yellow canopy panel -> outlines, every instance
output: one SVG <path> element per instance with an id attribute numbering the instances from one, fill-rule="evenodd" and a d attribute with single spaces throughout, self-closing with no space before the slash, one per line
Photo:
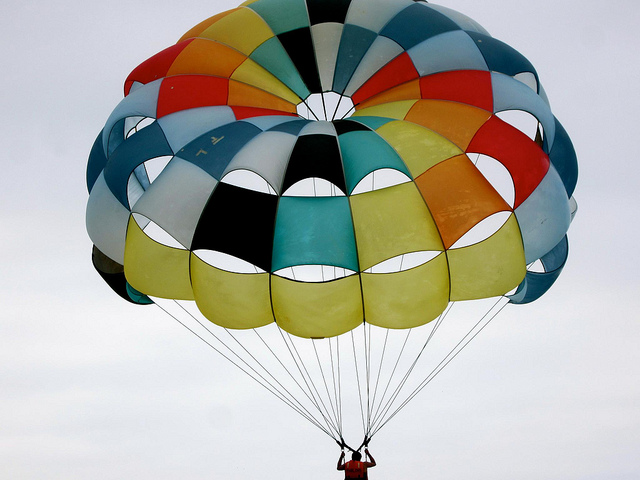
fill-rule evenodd
<path id="1" fill-rule="evenodd" d="M 201 38 L 206 38 L 218 41 L 236 49 L 248 56 L 259 46 L 274 35 L 271 29 L 257 13 L 248 8 L 240 8 L 233 11 L 229 14 L 218 19 L 198 35 Z"/>
<path id="2" fill-rule="evenodd" d="M 189 273 L 189 251 L 163 245 L 155 241 L 146 235 L 131 215 L 129 222 L 125 246 L 124 265 L 125 276 L 130 285 L 137 290 L 147 295 L 163 298 L 169 298 L 183 300 L 194 300 Z"/>
<path id="3" fill-rule="evenodd" d="M 418 327 L 434 319 L 446 308 L 449 300 L 449 275 L 446 256 L 442 253 L 429 262 L 409 270 L 399 272 L 378 274 L 362 273 L 362 284 L 364 300 L 365 317 L 367 322 L 380 327 L 397 329 Z"/>
<path id="4" fill-rule="evenodd" d="M 498 232 L 482 242 L 466 247 L 447 251 L 451 281 L 451 301 L 478 299 L 502 295 L 516 287 L 524 279 L 526 268 L 522 239 L 515 215 L 511 215 L 509 219 Z"/>
<path id="5" fill-rule="evenodd" d="M 241 82 L 254 86 L 279 97 L 289 102 L 297 105 L 302 100 L 282 82 L 269 72 L 251 59 L 248 59 L 240 65 L 231 76 L 232 79 Z"/>
<path id="6" fill-rule="evenodd" d="M 300 337 L 311 338 L 320 338 L 340 335 L 358 326 L 363 320 L 363 308 L 361 298 L 361 287 L 358 274 L 330 282 L 316 283 L 303 283 L 272 275 L 272 292 L 273 308 L 278 325 L 288 332 Z"/>
<path id="7" fill-rule="evenodd" d="M 192 28 L 183 35 L 178 42 L 179 43 L 187 39 L 192 38 L 199 37 L 205 30 L 225 16 L 229 15 L 239 9 L 237 8 L 228 10 L 215 15 L 201 22 Z"/>
<path id="8" fill-rule="evenodd" d="M 393 121 L 385 124 L 375 131 L 394 148 L 409 169 L 413 177 L 416 178 L 430 168 L 444 160 L 463 153 L 456 145 L 437 133 L 420 125 L 405 121 Z"/>
<path id="9" fill-rule="evenodd" d="M 408 113 L 417 101 L 418 100 L 403 100 L 369 107 L 360 109 L 356 104 L 356 110 L 353 114 L 352 117 L 364 116 L 368 116 L 388 118 L 403 120 Z"/>
<path id="10" fill-rule="evenodd" d="M 358 249 L 359 268 L 363 271 L 383 261 L 408 252 L 444 250 L 436 225 L 420 193 L 412 181 L 400 185 L 351 196 L 350 201 Z"/>
<path id="11" fill-rule="evenodd" d="M 225 328 L 240 329 L 256 328 L 273 322 L 273 316 L 271 308 L 269 288 L 269 273 L 249 274 L 228 272 L 211 266 L 199 258 L 195 254 L 191 254 L 191 272 L 194 296 L 199 310 L 211 321 Z"/>

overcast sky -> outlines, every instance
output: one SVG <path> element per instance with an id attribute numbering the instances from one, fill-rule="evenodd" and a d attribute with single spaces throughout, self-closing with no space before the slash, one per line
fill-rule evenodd
<path id="1" fill-rule="evenodd" d="M 124 303 L 104 284 L 90 264 L 91 243 L 84 228 L 86 160 L 93 141 L 121 97 L 124 78 L 138 63 L 171 44 L 196 23 L 236 4 L 226 0 L 108 2 L 4 0 L 0 22 L 2 72 L 0 102 L 2 154 L 1 202 L 0 354 L 0 477 L 15 479 L 235 479 L 341 478 L 334 466 L 340 450 L 333 442 L 241 375 L 231 374 L 228 364 L 153 307 L 137 307 Z M 463 12 L 528 57 L 536 67 L 556 115 L 569 132 L 578 153 L 580 176 L 575 196 L 580 209 L 570 231 L 570 258 L 558 282 L 542 300 L 525 307 L 509 306 L 421 395 L 376 437 L 370 448 L 379 464 L 371 473 L 371 479 L 413 478 L 495 480 L 630 480 L 640 478 L 640 287 L 637 256 L 639 167 L 636 156 L 640 35 L 640 4 L 635 0 L 616 0 L 606 3 L 593 0 L 441 0 L 441 4 Z"/>

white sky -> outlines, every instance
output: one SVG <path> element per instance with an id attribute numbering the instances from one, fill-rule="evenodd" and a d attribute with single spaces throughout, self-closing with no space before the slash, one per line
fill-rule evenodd
<path id="1" fill-rule="evenodd" d="M 4 149 L 1 177 L 0 383 L 0 477 L 15 479 L 222 479 L 341 478 L 335 468 L 339 447 L 241 375 L 232 375 L 226 363 L 155 308 L 129 306 L 109 290 L 90 265 L 91 243 L 84 230 L 86 159 L 96 135 L 121 97 L 124 78 L 138 63 L 171 44 L 197 22 L 236 4 L 226 0 L 110 2 L 5 0 L 0 17 L 1 59 L 0 136 Z M 627 480 L 640 478 L 640 332 L 637 263 L 639 167 L 631 150 L 637 134 L 640 4 L 634 0 L 542 0 L 535 2 L 504 0 L 443 0 L 439 3 L 463 12 L 528 57 L 538 70 L 554 111 L 574 141 L 581 169 L 576 195 L 580 209 L 570 231 L 570 259 L 556 286 L 538 302 L 524 307 L 509 306 L 370 446 L 379 464 L 370 478 L 492 479 Z"/>

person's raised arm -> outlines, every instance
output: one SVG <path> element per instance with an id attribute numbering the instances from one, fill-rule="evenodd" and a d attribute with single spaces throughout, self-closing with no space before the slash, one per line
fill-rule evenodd
<path id="1" fill-rule="evenodd" d="M 368 449 L 365 448 L 365 453 L 370 461 L 369 462 L 365 462 L 367 463 L 367 467 L 372 467 L 376 466 L 376 462 L 374 458 L 373 458 L 368 450 Z"/>
<path id="2" fill-rule="evenodd" d="M 346 452 L 342 451 L 338 461 L 337 468 L 337 470 L 344 470 L 345 468 L 344 463 L 345 453 Z"/>

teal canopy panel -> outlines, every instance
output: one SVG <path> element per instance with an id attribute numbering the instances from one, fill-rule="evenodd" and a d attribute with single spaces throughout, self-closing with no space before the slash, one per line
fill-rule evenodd
<path id="1" fill-rule="evenodd" d="M 356 245 L 348 199 L 344 197 L 282 197 L 279 202 L 276 222 L 273 255 L 273 270 L 276 271 L 289 267 L 301 265 L 331 265 L 355 271 L 359 271 L 356 250 Z"/>

